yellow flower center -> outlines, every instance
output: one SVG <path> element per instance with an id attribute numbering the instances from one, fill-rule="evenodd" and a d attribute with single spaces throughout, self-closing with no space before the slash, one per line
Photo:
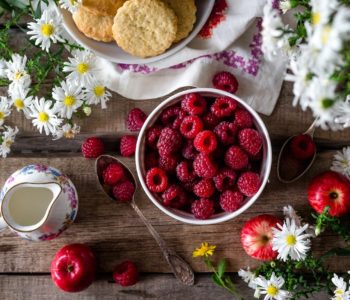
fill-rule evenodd
<path id="1" fill-rule="evenodd" d="M 286 242 L 288 246 L 294 246 L 296 243 L 296 237 L 293 235 L 288 235 L 286 238 Z"/>
<path id="2" fill-rule="evenodd" d="M 14 100 L 14 105 L 18 110 L 22 110 L 24 107 L 24 103 L 22 99 L 18 98 Z"/>
<path id="3" fill-rule="evenodd" d="M 44 112 L 40 112 L 38 115 L 38 118 L 40 122 L 46 122 L 44 123 L 48 122 L 49 118 L 49 115 L 48 114 Z"/>
<path id="4" fill-rule="evenodd" d="M 94 90 L 94 94 L 98 97 L 100 97 L 104 95 L 105 93 L 105 87 L 101 85 L 96 85 L 98 86 L 95 86 Z"/>
<path id="5" fill-rule="evenodd" d="M 75 97 L 71 96 L 66 96 L 64 100 L 64 101 L 65 106 L 73 106 L 76 102 L 76 101 Z"/>
<path id="6" fill-rule="evenodd" d="M 314 12 L 313 14 L 312 12 L 311 20 L 312 24 L 316 25 L 320 23 L 321 21 L 321 16 L 320 12 Z"/>
<path id="7" fill-rule="evenodd" d="M 275 297 L 278 293 L 279 289 L 278 291 L 278 288 L 273 285 L 270 285 L 268 286 L 266 291 L 269 296 Z"/>
<path id="8" fill-rule="evenodd" d="M 86 63 L 81 63 L 77 65 L 77 69 L 76 67 L 78 73 L 83 74 L 87 72 L 88 72 L 89 68 L 89 65 Z"/>
<path id="9" fill-rule="evenodd" d="M 344 293 L 344 291 L 340 289 L 338 289 L 335 291 L 335 295 L 343 295 Z"/>
<path id="10" fill-rule="evenodd" d="M 11 139 L 7 140 L 6 140 L 5 144 L 7 148 L 10 148 L 12 146 L 13 142 L 13 140 L 9 140 Z"/>
<path id="11" fill-rule="evenodd" d="M 41 31 L 43 35 L 43 36 L 48 37 L 50 37 L 54 32 L 54 26 L 51 24 L 46 23 L 41 26 Z"/>
<path id="12" fill-rule="evenodd" d="M 15 79 L 18 80 L 24 75 L 23 72 L 16 72 L 15 75 Z"/>
<path id="13" fill-rule="evenodd" d="M 4 119 L 5 117 L 5 116 L 4 112 L 1 112 L 0 110 L 0 119 Z"/>
<path id="14" fill-rule="evenodd" d="M 323 43 L 323 44 L 327 44 L 328 43 L 331 31 L 332 28 L 329 26 L 325 26 L 323 29 L 321 38 Z"/>
<path id="15" fill-rule="evenodd" d="M 75 5 L 75 0 L 70 0 L 70 4 L 73 5 Z"/>

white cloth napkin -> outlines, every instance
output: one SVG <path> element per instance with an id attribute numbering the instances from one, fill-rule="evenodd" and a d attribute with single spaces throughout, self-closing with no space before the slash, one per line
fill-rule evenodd
<path id="1" fill-rule="evenodd" d="M 166 95 L 177 89 L 185 86 L 206 87 L 212 87 L 212 78 L 216 73 L 224 70 L 233 73 L 239 81 L 237 96 L 244 100 L 260 113 L 270 115 L 273 110 L 280 92 L 286 66 L 286 62 L 278 57 L 274 62 L 264 60 L 261 48 L 261 32 L 262 12 L 265 0 L 246 1 L 234 0 L 216 0 L 214 11 L 209 19 L 209 24 L 218 19 L 222 21 L 215 27 L 211 28 L 211 36 L 205 38 L 200 34 L 184 48 L 175 54 L 161 61 L 145 65 L 114 64 L 105 60 L 101 59 L 101 75 L 108 83 L 108 88 L 126 97 L 137 100 L 156 98 Z M 221 12 L 219 8 L 223 8 L 227 7 Z"/>

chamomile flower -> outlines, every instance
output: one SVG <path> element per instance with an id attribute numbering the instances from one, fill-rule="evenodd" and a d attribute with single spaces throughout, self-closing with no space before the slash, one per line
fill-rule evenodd
<path id="1" fill-rule="evenodd" d="M 337 9 L 340 3 L 336 0 L 311 0 L 310 2 L 312 9 L 311 19 L 313 27 L 314 26 L 323 25 L 328 23 L 330 19 L 330 17 Z"/>
<path id="2" fill-rule="evenodd" d="M 55 101 L 56 99 L 55 109 L 60 117 L 64 118 L 71 119 L 74 112 L 76 112 L 79 107 L 83 104 L 83 97 L 82 90 L 79 85 L 73 83 L 65 82 L 61 82 L 61 86 L 57 86 L 53 88 L 52 96 Z"/>
<path id="3" fill-rule="evenodd" d="M 12 88 L 16 85 L 20 85 L 24 87 L 25 88 L 29 87 L 29 86 L 31 82 L 30 76 L 27 71 L 26 68 L 27 58 L 26 56 L 22 56 L 18 54 L 13 54 L 11 58 L 11 61 L 6 62 L 6 68 L 7 66 L 6 73 L 7 77 L 12 83 L 10 87 L 11 88 Z"/>
<path id="4" fill-rule="evenodd" d="M 285 261 L 289 258 L 293 260 L 304 260 L 311 246 L 311 242 L 310 240 L 311 234 L 305 233 L 309 226 L 307 223 L 303 226 L 297 226 L 293 219 L 286 218 L 283 224 L 284 225 L 278 224 L 276 228 L 273 228 L 273 236 L 272 244 L 273 250 L 278 251 L 278 259 Z"/>
<path id="5" fill-rule="evenodd" d="M 31 36 L 30 39 L 35 41 L 35 45 L 40 45 L 41 49 L 48 52 L 52 42 L 57 44 L 57 41 L 63 42 L 64 41 L 61 37 L 62 27 L 61 28 L 62 19 L 60 15 L 53 10 L 47 8 L 43 13 L 40 19 L 37 19 L 33 22 L 28 23 L 28 28 L 31 30 L 26 33 Z"/>
<path id="6" fill-rule="evenodd" d="M 338 172 L 350 178 L 350 147 L 345 147 L 341 150 L 343 151 L 337 151 L 333 158 L 333 160 L 332 165 L 330 169 L 336 172 Z"/>
<path id="7" fill-rule="evenodd" d="M 2 134 L 2 137 L 0 137 L 1 142 L 0 147 L 0 155 L 4 158 L 6 158 L 9 153 L 10 153 L 12 144 L 14 143 L 16 135 L 17 135 L 18 131 L 19 131 L 17 127 L 13 128 L 12 128 L 8 126 L 4 126 L 5 130 Z"/>
<path id="8" fill-rule="evenodd" d="M 56 133 L 58 126 L 62 123 L 62 119 L 58 118 L 52 106 L 52 101 L 48 100 L 46 102 L 44 98 L 38 98 L 36 97 L 33 101 L 30 107 L 31 111 L 30 117 L 33 118 L 32 122 L 35 127 L 37 127 L 40 133 L 44 130 L 47 135 Z"/>
<path id="9" fill-rule="evenodd" d="M 257 291 L 256 295 L 265 295 L 264 300 L 272 300 L 274 299 L 279 300 L 283 300 L 291 298 L 291 294 L 287 291 L 282 289 L 283 285 L 284 285 L 285 281 L 282 277 L 277 277 L 273 272 L 270 279 L 266 279 L 265 277 L 261 276 L 257 277 L 254 281 L 257 286 L 256 291 Z"/>
<path id="10" fill-rule="evenodd" d="M 341 124 L 343 127 L 344 128 L 350 127 L 350 101 L 348 100 L 344 101 L 338 101 L 336 104 L 334 109 L 335 113 L 335 118 L 334 120 L 336 124 Z"/>
<path id="11" fill-rule="evenodd" d="M 63 69 L 64 72 L 71 72 L 67 77 L 67 81 L 71 81 L 76 83 L 77 85 L 81 85 L 86 86 L 94 80 L 96 73 L 99 69 L 97 65 L 97 59 L 95 55 L 89 51 L 86 50 L 82 51 L 75 50 L 77 51 L 72 52 L 73 56 L 69 58 L 69 62 L 66 63 Z"/>
<path id="12" fill-rule="evenodd" d="M 72 13 L 72 14 L 76 12 L 78 8 L 79 2 L 78 0 L 60 0 L 59 3 L 61 7 L 67 10 Z"/>
<path id="13" fill-rule="evenodd" d="M 332 279 L 332 283 L 334 284 L 336 288 L 334 291 L 334 295 L 332 298 L 332 300 L 350 300 L 350 292 L 345 290 L 347 289 L 347 285 L 343 278 L 342 277 L 338 277 L 336 274 L 334 274 Z"/>
<path id="14" fill-rule="evenodd" d="M 241 269 L 239 270 L 238 274 L 241 278 L 241 279 L 249 285 L 247 286 L 253 289 L 256 289 L 257 286 L 255 282 L 256 276 L 253 272 L 251 272 L 249 268 L 247 270 Z"/>
<path id="15" fill-rule="evenodd" d="M 73 125 L 73 126 L 69 123 L 67 123 L 58 129 L 54 136 L 54 140 L 60 139 L 63 137 L 67 138 L 68 139 L 73 139 L 76 135 L 80 133 L 80 126 L 79 126 L 76 124 Z"/>
<path id="16" fill-rule="evenodd" d="M 0 59 L 0 78 L 2 78 L 6 77 L 6 61 L 4 59 Z"/>
<path id="17" fill-rule="evenodd" d="M 112 95 L 111 94 L 106 88 L 102 82 L 97 80 L 93 80 L 93 81 L 89 83 L 86 87 L 85 96 L 87 105 L 96 105 L 100 103 L 101 103 L 101 105 L 102 109 L 106 109 L 107 107 L 106 103 Z"/>
<path id="18" fill-rule="evenodd" d="M 11 103 L 10 101 L 11 106 L 15 107 L 17 111 L 23 111 L 24 115 L 29 119 L 30 111 L 29 107 L 31 104 L 33 96 L 28 96 L 29 89 L 25 88 L 22 87 L 24 86 L 17 86 L 15 87 L 9 91 L 10 99 L 11 97 Z"/>
<path id="19" fill-rule="evenodd" d="M 0 99 L 0 126 L 4 124 L 5 118 L 10 115 L 11 112 L 10 105 L 8 98 L 1 96 Z"/>
<path id="20" fill-rule="evenodd" d="M 282 10 L 283 14 L 284 14 L 292 8 L 291 1 L 289 0 L 281 0 L 279 3 L 280 9 Z"/>

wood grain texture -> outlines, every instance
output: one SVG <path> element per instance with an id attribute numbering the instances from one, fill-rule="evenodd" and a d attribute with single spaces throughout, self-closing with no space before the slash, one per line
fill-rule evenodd
<path id="1" fill-rule="evenodd" d="M 39 276 L 35 275 L 31 276 L 4 275 L 0 275 L 0 299 L 10 300 L 21 300 L 25 299 L 46 300 L 112 300 L 116 299 L 121 300 L 142 300 L 146 299 L 161 300 L 234 300 L 233 296 L 212 282 L 209 275 L 197 275 L 195 287 L 187 287 L 182 285 L 170 275 L 149 274 L 141 276 L 141 281 L 132 287 L 122 288 L 112 282 L 110 277 L 106 276 L 100 278 L 96 281 L 86 290 L 82 292 L 73 294 L 63 293 L 56 288 L 48 275 Z M 235 276 L 233 281 L 237 283 L 238 290 L 245 300 L 253 300 L 253 290 L 249 289 L 246 284 Z M 326 300 L 330 297 L 323 293 L 319 293 L 308 299 L 313 300 Z"/>

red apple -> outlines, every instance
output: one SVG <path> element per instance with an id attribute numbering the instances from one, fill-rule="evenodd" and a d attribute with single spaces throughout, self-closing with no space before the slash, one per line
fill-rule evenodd
<path id="1" fill-rule="evenodd" d="M 67 292 L 78 292 L 87 288 L 94 280 L 96 271 L 96 259 L 94 254 L 88 245 L 78 244 L 71 244 L 65 246 L 57 252 L 51 263 L 51 277 L 57 287 Z"/>
<path id="2" fill-rule="evenodd" d="M 314 178 L 309 185 L 308 190 L 308 199 L 310 204 L 317 213 L 322 213 L 327 206 L 330 207 L 329 214 L 332 216 L 339 217 L 345 214 L 350 212 L 350 182 L 348 178 L 344 176 L 339 173 L 331 171 L 327 171 L 319 175 Z"/>
<path id="3" fill-rule="evenodd" d="M 269 261 L 274 259 L 277 257 L 278 253 L 272 249 L 272 242 L 273 234 L 272 229 L 279 223 L 281 223 L 281 220 L 274 216 L 265 214 L 263 215 L 259 215 L 253 218 L 246 222 L 242 229 L 241 234 L 241 242 L 244 249 L 247 254 L 252 257 L 259 260 L 265 261 Z"/>

